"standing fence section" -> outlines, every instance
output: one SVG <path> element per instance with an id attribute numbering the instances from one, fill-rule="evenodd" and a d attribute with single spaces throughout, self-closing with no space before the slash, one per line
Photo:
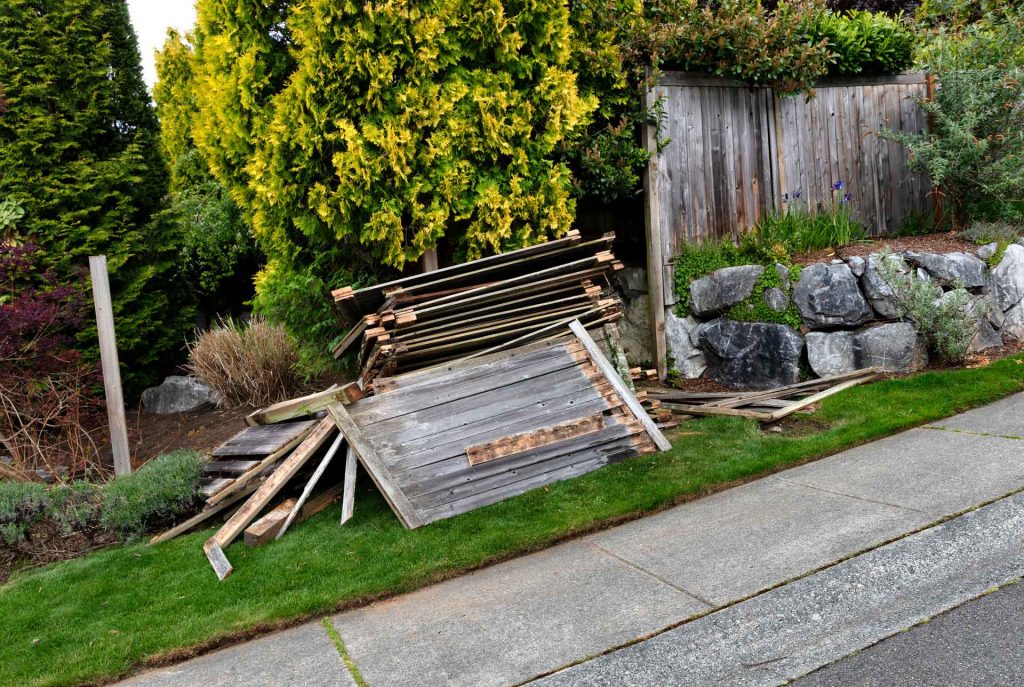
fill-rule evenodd
<path id="1" fill-rule="evenodd" d="M 925 133 L 928 120 L 915 99 L 928 94 L 929 78 L 923 74 L 859 78 L 820 82 L 808 95 L 779 96 L 770 88 L 716 78 L 668 72 L 646 93 L 647 110 L 658 113 L 659 127 L 645 126 L 645 143 L 651 155 L 645 181 L 651 318 L 659 373 L 665 373 L 664 308 L 675 303 L 671 262 L 684 243 L 713 239 L 739 239 L 769 211 L 789 208 L 821 213 L 841 201 L 872 236 L 891 235 L 909 222 L 932 211 L 928 177 L 909 171 L 909 153 L 903 145 L 878 136 L 883 129 L 912 133 Z M 842 190 L 833 188 L 841 180 Z"/>

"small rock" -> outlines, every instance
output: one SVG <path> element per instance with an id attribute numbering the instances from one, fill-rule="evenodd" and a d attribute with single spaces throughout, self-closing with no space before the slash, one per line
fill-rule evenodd
<path id="1" fill-rule="evenodd" d="M 189 376 L 168 376 L 161 385 L 144 390 L 142 396 L 143 407 L 148 412 L 159 414 L 170 414 L 194 411 L 206 405 L 215 405 L 221 402 L 220 395 L 197 378 Z"/>
<path id="2" fill-rule="evenodd" d="M 927 365 L 928 357 L 926 345 L 923 337 L 919 336 L 910 323 L 900 322 L 881 325 L 857 332 L 854 336 L 854 350 L 856 369 L 871 367 L 878 367 L 887 372 L 911 372 L 921 369 Z"/>
<path id="3" fill-rule="evenodd" d="M 984 261 L 974 256 L 959 252 L 953 252 L 945 254 L 921 253 L 909 251 L 904 254 L 907 260 L 925 270 L 928 275 L 940 282 L 947 284 L 958 282 L 968 289 L 984 287 L 986 281 L 987 266 Z"/>
<path id="4" fill-rule="evenodd" d="M 1008 246 L 999 264 L 991 271 L 989 285 L 989 293 L 997 305 L 1005 312 L 1024 300 L 1024 246 L 1013 244 Z"/>
<path id="5" fill-rule="evenodd" d="M 846 263 L 854 275 L 859 278 L 864 274 L 866 261 L 861 256 L 852 256 L 846 259 Z"/>
<path id="6" fill-rule="evenodd" d="M 777 312 L 783 312 L 789 307 L 790 299 L 786 292 L 778 287 L 772 287 L 765 290 L 763 294 L 764 301 L 768 307 Z"/>
<path id="7" fill-rule="evenodd" d="M 799 311 L 805 324 L 812 329 L 824 329 L 854 326 L 870 321 L 873 317 L 872 311 L 860 290 L 856 279 L 846 264 L 827 265 L 823 263 L 817 263 L 802 269 L 799 281 L 794 289 L 792 298 Z"/>
<path id="8" fill-rule="evenodd" d="M 853 332 L 840 331 L 831 333 L 821 332 L 810 332 L 805 336 L 809 363 L 816 376 L 823 377 L 845 373 L 856 369 L 854 350 L 854 336 Z"/>
<path id="9" fill-rule="evenodd" d="M 986 261 L 993 257 L 998 250 L 998 244 L 994 242 L 980 247 L 976 252 L 979 259 Z"/>
<path id="10" fill-rule="evenodd" d="M 717 319 L 700 325 L 697 329 L 698 339 L 706 357 L 708 368 L 706 374 L 724 385 L 736 388 L 768 389 L 795 383 L 799 380 L 799 364 L 804 342 L 802 336 L 790 327 L 780 324 L 756 322 L 751 323 Z"/>
<path id="11" fill-rule="evenodd" d="M 1020 303 L 1009 310 L 1005 313 L 1005 317 L 1001 331 L 1002 337 L 1007 343 L 1015 341 L 1018 342 L 1024 342 L 1024 303 Z"/>
<path id="12" fill-rule="evenodd" d="M 788 267 L 779 263 L 775 263 L 775 269 L 780 281 L 780 287 L 788 292 L 791 288 L 790 271 Z"/>
<path id="13" fill-rule="evenodd" d="M 626 267 L 616 273 L 615 277 L 618 282 L 624 298 L 631 299 L 648 294 L 647 276 L 647 272 L 644 268 L 630 267 Z"/>
<path id="14" fill-rule="evenodd" d="M 759 265 L 745 265 L 719 269 L 707 276 L 693 281 L 690 286 L 692 313 L 700 317 L 718 314 L 749 297 L 752 293 L 757 280 L 764 271 L 764 267 Z"/>
<path id="15" fill-rule="evenodd" d="M 700 377 L 706 369 L 706 361 L 703 353 L 693 340 L 692 334 L 701 323 L 691 316 L 681 318 L 670 310 L 666 313 L 665 324 L 666 343 L 668 350 L 669 362 L 685 379 L 692 379 Z"/>

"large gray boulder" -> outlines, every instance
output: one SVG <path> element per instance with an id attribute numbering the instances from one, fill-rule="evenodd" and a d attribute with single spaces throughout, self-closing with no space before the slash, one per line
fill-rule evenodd
<path id="1" fill-rule="evenodd" d="M 989 294 L 1000 308 L 1005 312 L 1024 300 L 1024 246 L 1016 244 L 1011 244 L 1007 248 L 1000 262 L 990 273 L 989 288 Z"/>
<path id="2" fill-rule="evenodd" d="M 848 266 L 843 263 L 828 265 L 821 263 L 815 263 L 803 269 L 792 296 L 793 301 L 798 309 L 805 324 L 812 329 L 827 329 L 856 326 L 874 319 L 871 308 L 861 292 L 856 279 Z"/>
<path id="3" fill-rule="evenodd" d="M 980 319 L 978 322 L 978 328 L 971 340 L 968 347 L 968 353 L 977 353 L 995 347 L 1003 345 L 1002 338 L 1000 334 L 987 319 Z"/>
<path id="4" fill-rule="evenodd" d="M 924 368 L 929 361 L 924 337 L 918 335 L 910 323 L 899 322 L 885 324 L 857 332 L 854 337 L 855 370 L 870 367 L 877 367 L 886 372 L 911 372 Z"/>
<path id="5" fill-rule="evenodd" d="M 864 264 L 864 270 L 860 280 L 862 290 L 874 311 L 880 319 L 894 319 L 900 316 L 894 298 L 894 293 L 892 289 L 882 276 L 879 270 L 884 256 L 899 273 L 909 273 L 909 268 L 899 256 L 892 254 L 885 256 L 878 253 L 870 254 Z"/>
<path id="6" fill-rule="evenodd" d="M 857 277 L 861 277 L 864 273 L 866 265 L 866 261 L 863 257 L 857 256 L 852 256 L 845 259 L 845 261 L 850 268 L 851 272 Z"/>
<path id="7" fill-rule="evenodd" d="M 701 376 L 707 367 L 705 356 L 694 340 L 694 332 L 701 323 L 691 316 L 680 317 L 670 310 L 666 313 L 665 324 L 666 341 L 668 350 L 669 364 L 676 369 L 681 376 L 687 379 L 693 379 Z"/>
<path id="8" fill-rule="evenodd" d="M 218 405 L 221 400 L 220 395 L 197 378 L 189 376 L 168 376 L 159 386 L 148 388 L 143 391 L 142 398 L 143 408 L 148 412 L 158 414 L 169 414 L 195 411 L 207 405 Z"/>
<path id="9" fill-rule="evenodd" d="M 930 277 L 940 282 L 948 284 L 959 282 L 967 289 L 985 287 L 987 267 L 985 263 L 977 257 L 960 252 L 953 252 L 944 254 L 924 253 L 909 251 L 904 254 L 908 261 L 924 269 Z"/>
<path id="10" fill-rule="evenodd" d="M 756 283 L 765 269 L 762 265 L 745 265 L 719 269 L 707 276 L 693 281 L 690 286 L 691 302 L 690 310 L 695 316 L 704 317 L 718 314 L 751 296 Z"/>
<path id="11" fill-rule="evenodd" d="M 795 383 L 799 380 L 799 364 L 804 342 L 800 334 L 786 325 L 758 322 L 751 323 L 717 319 L 699 326 L 696 331 L 699 346 L 704 351 L 708 365 L 707 375 L 724 385 L 736 388 L 768 389 Z"/>
<path id="12" fill-rule="evenodd" d="M 806 341 L 808 361 L 813 372 L 820 377 L 825 377 L 849 372 L 857 369 L 854 351 L 854 332 L 838 331 L 836 332 L 811 332 L 806 335 Z"/>
<path id="13" fill-rule="evenodd" d="M 1006 312 L 1001 331 L 1002 337 L 1007 343 L 1012 342 L 1024 342 L 1024 302 L 1021 302 Z"/>

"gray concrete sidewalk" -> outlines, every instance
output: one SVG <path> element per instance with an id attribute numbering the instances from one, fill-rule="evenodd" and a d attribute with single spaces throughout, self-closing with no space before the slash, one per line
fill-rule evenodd
<path id="1" fill-rule="evenodd" d="M 350 655 L 371 687 L 457 686 L 477 687 L 514 685 L 659 632 L 880 545 L 972 507 L 1024 488 L 1024 393 L 990 406 L 907 432 L 671 509 L 662 513 L 390 600 L 331 618 Z M 141 675 L 124 684 L 140 687 L 176 684 L 320 685 L 353 684 L 334 647 L 318 623 L 275 635 L 173 667 Z M 244 676 L 232 671 L 227 681 L 218 667 L 244 665 Z"/>

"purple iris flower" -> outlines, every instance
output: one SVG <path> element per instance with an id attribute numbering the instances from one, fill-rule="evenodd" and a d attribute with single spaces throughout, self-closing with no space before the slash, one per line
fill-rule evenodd
<path id="1" fill-rule="evenodd" d="M 801 196 L 802 192 L 801 191 L 797 191 L 793 193 L 793 198 L 795 199 L 799 199 Z"/>
<path id="2" fill-rule="evenodd" d="M 853 194 L 848 192 L 843 196 L 842 201 L 844 204 L 850 202 L 853 198 Z"/>
<path id="3" fill-rule="evenodd" d="M 845 185 L 843 181 L 844 180 L 840 180 L 835 183 L 834 183 L 832 187 L 833 191 L 839 191 L 843 189 Z"/>

